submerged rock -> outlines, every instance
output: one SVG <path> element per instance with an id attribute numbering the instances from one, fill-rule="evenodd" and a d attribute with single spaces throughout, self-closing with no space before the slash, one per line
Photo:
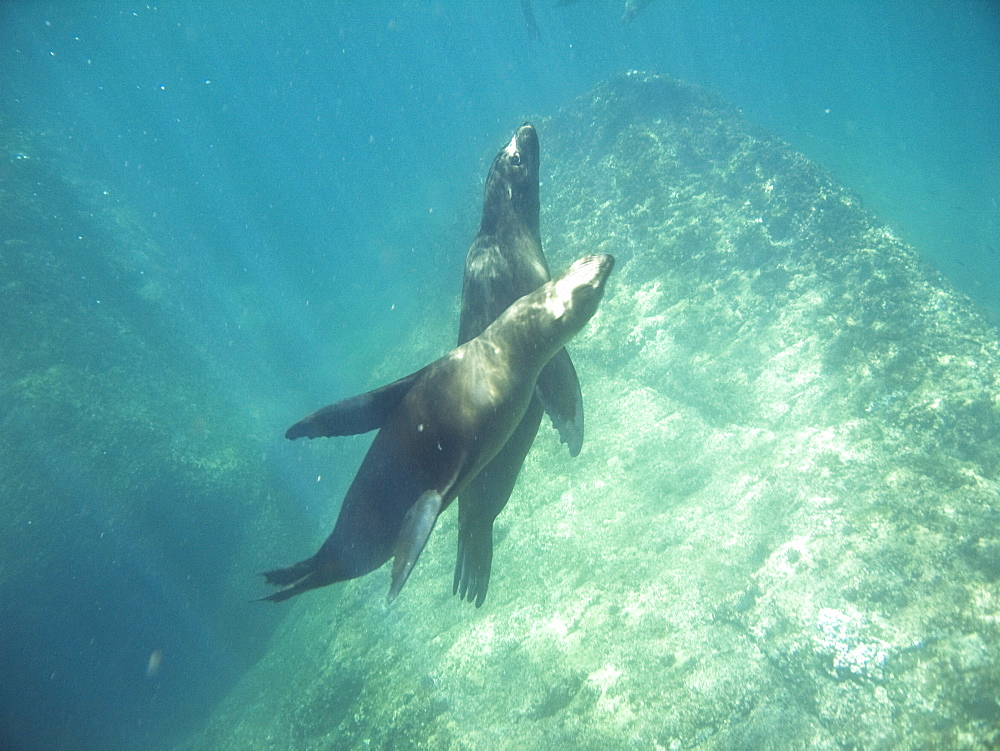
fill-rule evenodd
<path id="1" fill-rule="evenodd" d="M 0 352 L 0 418 L 0 506 L 4 512 L 0 530 L 0 620 L 4 625 L 4 714 L 0 739 L 2 748 L 85 748 L 148 747 L 196 729 L 231 682 L 263 653 L 276 620 L 274 612 L 248 612 L 247 571 L 258 565 L 266 550 L 279 551 L 283 536 L 302 534 L 289 488 L 268 456 L 272 429 L 264 420 L 232 407 L 232 383 L 210 367 L 211 354 L 197 347 L 195 315 L 182 304 L 193 283 L 173 249 L 163 249 L 124 198 L 81 176 L 73 156 L 38 149 L 0 116 L 0 144 L 13 156 L 0 160 Z"/>
<path id="2" fill-rule="evenodd" d="M 263 659 L 219 709 L 194 748 L 668 748 L 982 747 L 1000 742 L 1000 483 L 1000 366 L 996 333 L 962 297 L 815 164 L 743 121 L 738 113 L 701 90 L 664 77 L 630 73 L 603 84 L 539 127 L 543 151 L 542 232 L 555 270 L 585 252 L 613 252 L 620 264 L 602 309 L 571 347 L 583 383 L 589 433 L 580 458 L 569 460 L 552 430 L 541 431 L 509 505 L 499 520 L 490 600 L 477 612 L 450 595 L 454 520 L 433 538 L 403 598 L 387 610 L 382 596 L 389 573 L 380 573 L 298 602 Z"/>

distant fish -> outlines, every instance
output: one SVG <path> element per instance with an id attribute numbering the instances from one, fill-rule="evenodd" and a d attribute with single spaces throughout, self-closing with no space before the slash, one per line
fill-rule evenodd
<path id="1" fill-rule="evenodd" d="M 529 34 L 533 39 L 540 39 L 540 34 L 535 17 L 534 17 L 531 0 L 521 0 L 521 5 L 526 27 Z"/>

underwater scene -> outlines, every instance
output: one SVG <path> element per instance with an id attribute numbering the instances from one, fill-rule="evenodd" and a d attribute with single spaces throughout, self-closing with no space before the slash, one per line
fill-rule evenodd
<path id="1" fill-rule="evenodd" d="M 527 749 L 982 749 L 1000 746 L 1000 6 L 991 0 L 769 3 L 728 0 L 537 0 L 138 4 L 25 0 L 0 4 L 0 446 L 0 750 Z"/>

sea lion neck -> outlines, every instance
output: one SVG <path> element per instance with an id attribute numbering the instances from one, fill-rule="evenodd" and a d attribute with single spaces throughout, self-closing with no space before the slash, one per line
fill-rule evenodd
<path id="1" fill-rule="evenodd" d="M 481 339 L 489 345 L 505 350 L 524 370 L 531 369 L 535 376 L 548 362 L 594 315 L 604 294 L 606 283 L 614 266 L 614 257 L 604 254 L 597 254 L 578 259 L 561 276 L 546 283 L 533 292 L 520 298 L 483 332 Z"/>
<path id="2" fill-rule="evenodd" d="M 485 190 L 482 218 L 479 231 L 479 235 L 496 235 L 502 228 L 507 231 L 515 227 L 530 234 L 538 240 L 540 236 L 540 205 L 537 179 L 518 185 L 512 184 L 510 180 L 499 177 L 495 178 L 492 171 Z"/>

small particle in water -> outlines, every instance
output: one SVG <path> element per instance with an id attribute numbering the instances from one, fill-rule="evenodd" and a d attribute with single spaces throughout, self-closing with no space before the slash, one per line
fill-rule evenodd
<path id="1" fill-rule="evenodd" d="M 153 678 L 157 676 L 161 667 L 163 657 L 162 650 L 156 648 L 149 656 L 146 669 L 146 678 Z"/>

